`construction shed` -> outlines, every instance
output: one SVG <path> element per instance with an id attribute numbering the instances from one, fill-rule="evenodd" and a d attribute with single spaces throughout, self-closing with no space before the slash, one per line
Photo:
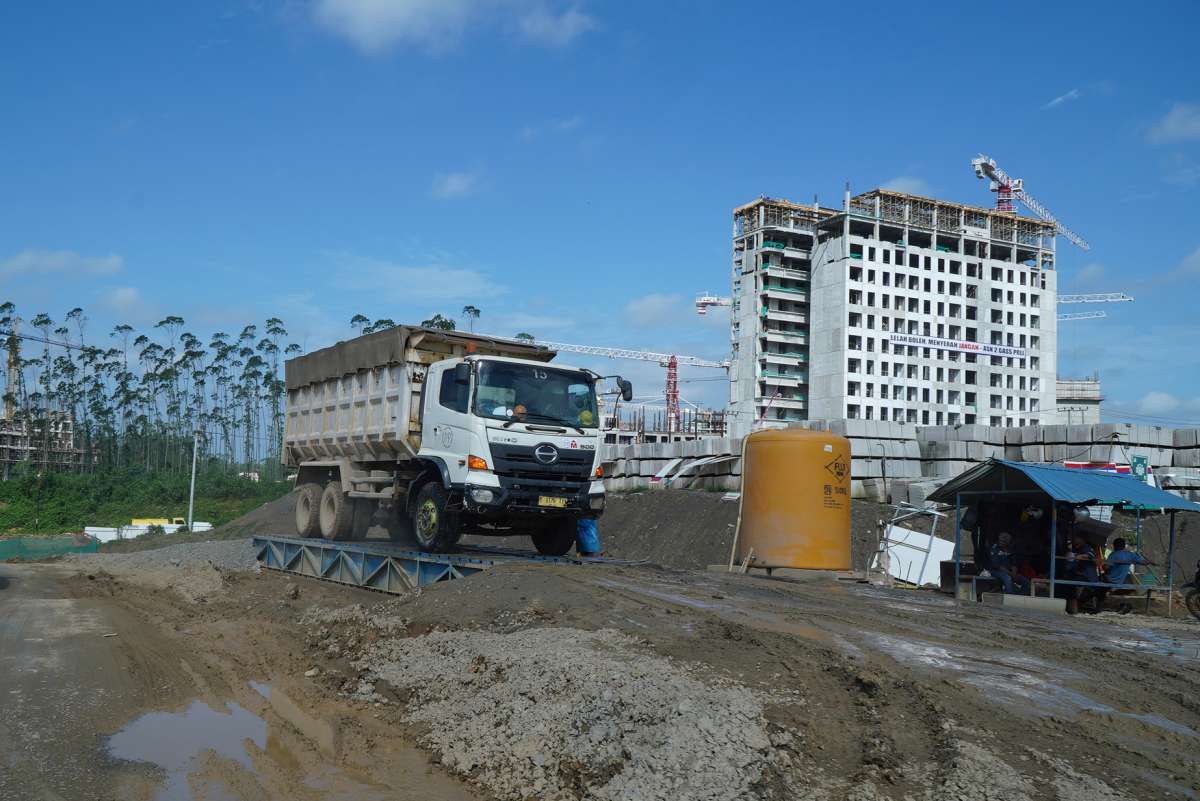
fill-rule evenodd
<path id="1" fill-rule="evenodd" d="M 1018 556 L 1034 571 L 1029 594 L 1044 586 L 1051 598 L 1062 588 L 1085 586 L 1108 590 L 1129 590 L 1129 585 L 1110 585 L 1100 581 L 1079 581 L 1063 576 L 1070 538 L 1078 533 L 1100 552 L 1112 527 L 1099 521 L 1105 508 L 1134 512 L 1139 516 L 1160 513 L 1170 515 L 1168 554 L 1165 579 L 1138 583 L 1137 591 L 1167 593 L 1169 611 L 1174 580 L 1172 560 L 1176 544 L 1175 515 L 1179 512 L 1200 512 L 1200 505 L 1159 489 L 1133 477 L 1094 470 L 1072 469 L 1050 464 L 1033 464 L 990 459 L 939 487 L 928 499 L 955 507 L 955 557 L 953 567 L 953 585 L 957 594 L 964 578 L 978 574 L 980 558 L 1002 530 L 1018 537 Z M 971 530 L 972 562 L 963 561 L 963 529 Z"/>

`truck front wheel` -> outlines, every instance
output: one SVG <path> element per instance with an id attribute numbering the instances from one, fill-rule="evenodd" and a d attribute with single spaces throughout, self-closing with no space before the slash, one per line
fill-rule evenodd
<path id="1" fill-rule="evenodd" d="M 295 523 L 298 536 L 304 538 L 311 538 L 320 536 L 320 508 L 322 492 L 321 485 L 314 483 L 304 483 L 297 490 L 295 513 Z"/>
<path id="2" fill-rule="evenodd" d="M 574 544 L 576 537 L 577 521 L 572 518 L 559 518 L 552 520 L 537 532 L 532 535 L 532 541 L 538 553 L 542 555 L 555 556 L 565 556 Z"/>
<path id="3" fill-rule="evenodd" d="M 422 550 L 435 553 L 448 551 L 454 547 L 461 534 L 460 522 L 458 513 L 447 509 L 449 499 L 448 492 L 435 480 L 423 485 L 417 495 L 413 508 L 413 535 L 418 545 Z"/>
<path id="4" fill-rule="evenodd" d="M 349 538 L 353 530 L 354 510 L 351 500 L 342 491 L 341 482 L 331 481 L 325 487 L 322 493 L 320 507 L 320 533 L 325 540 L 344 540 Z"/>

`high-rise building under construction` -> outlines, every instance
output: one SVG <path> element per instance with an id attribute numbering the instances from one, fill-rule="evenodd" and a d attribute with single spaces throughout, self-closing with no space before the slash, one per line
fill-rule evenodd
<path id="1" fill-rule="evenodd" d="M 1015 214 L 880 189 L 844 199 L 841 209 L 762 198 L 733 210 L 731 409 L 737 430 L 807 419 L 855 418 L 932 425 L 979 424 L 1017 426 L 1041 422 L 1055 409 L 1056 327 L 1055 225 Z"/>

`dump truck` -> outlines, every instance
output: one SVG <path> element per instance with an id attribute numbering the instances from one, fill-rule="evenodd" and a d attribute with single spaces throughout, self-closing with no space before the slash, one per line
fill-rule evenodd
<path id="1" fill-rule="evenodd" d="M 286 422 L 282 445 L 282 463 L 297 473 L 296 531 L 299 536 L 336 540 L 361 539 L 372 524 L 381 521 L 393 538 L 432 552 L 451 551 L 462 535 L 530 536 L 539 554 L 564 555 L 573 546 L 578 519 L 600 517 L 606 503 L 598 452 L 601 443 L 597 388 L 603 379 L 614 379 L 615 393 L 629 401 L 633 392 L 628 380 L 551 362 L 556 352 L 530 342 L 412 326 L 401 326 L 359 337 L 285 361 Z"/>

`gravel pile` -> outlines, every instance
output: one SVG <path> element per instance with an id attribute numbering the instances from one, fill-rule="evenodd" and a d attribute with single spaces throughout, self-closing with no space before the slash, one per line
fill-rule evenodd
<path id="1" fill-rule="evenodd" d="M 796 737 L 766 722 L 760 695 L 741 685 L 698 680 L 687 665 L 651 654 L 643 643 L 613 630 L 590 632 L 567 628 L 543 628 L 504 633 L 477 631 L 440 631 L 413 638 L 389 637 L 372 644 L 355 664 L 370 681 L 384 680 L 407 698 L 406 720 L 429 725 L 422 744 L 437 753 L 446 767 L 473 780 L 501 799 L 670 799 L 674 801 L 720 801 L 765 797 L 764 781 L 793 764 L 789 750 L 798 747 Z"/>
<path id="2" fill-rule="evenodd" d="M 251 541 L 247 539 L 185 543 L 156 549 L 125 553 L 74 554 L 68 559 L 87 572 L 102 572 L 160 589 L 175 592 L 189 602 L 200 603 L 220 595 L 225 589 L 228 573 L 255 569 L 256 562 Z"/>
<path id="3" fill-rule="evenodd" d="M 155 549 L 126 553 L 105 553 L 71 554 L 69 559 L 99 570 L 147 570 L 211 566 L 223 571 L 242 571 L 254 569 L 256 561 L 250 538 L 239 540 L 222 540 L 180 544 Z"/>

